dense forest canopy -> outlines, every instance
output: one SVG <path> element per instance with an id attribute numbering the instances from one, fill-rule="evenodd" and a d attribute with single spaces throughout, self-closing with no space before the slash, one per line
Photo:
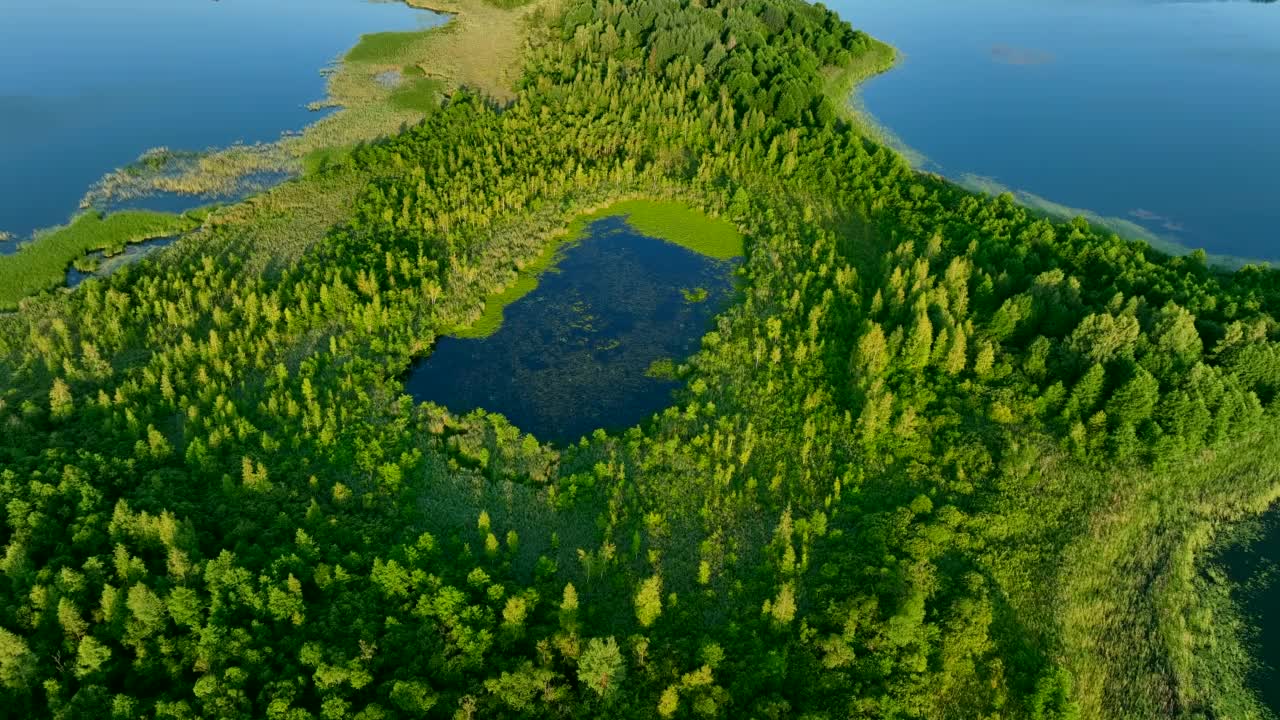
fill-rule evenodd
<path id="1" fill-rule="evenodd" d="M 45 294 L 0 320 L 0 546 L 0 701 L 11 717 L 112 718 L 1037 718 L 1258 717 L 1231 613 L 1197 562 L 1219 524 L 1263 509 L 1280 489 L 1280 280 L 1272 270 L 1215 271 L 1200 256 L 1170 257 L 1077 223 L 1052 223 L 1002 197 L 976 196 L 911 168 L 848 124 L 841 98 L 826 95 L 831 74 L 856 68 L 875 43 L 824 8 L 790 0 L 566 0 L 531 37 L 517 99 L 507 107 L 461 90 L 421 124 L 328 163 L 311 182 L 370 175 L 348 219 L 285 262 L 233 224 L 204 228 L 163 255 L 68 293 Z M 485 411 L 461 416 L 404 395 L 403 372 L 444 331 L 476 320 L 487 296 L 508 286 L 573 215 L 628 197 L 678 199 L 735 222 L 747 238 L 741 295 L 679 371 L 685 387 L 671 407 L 640 427 L 553 447 Z"/>

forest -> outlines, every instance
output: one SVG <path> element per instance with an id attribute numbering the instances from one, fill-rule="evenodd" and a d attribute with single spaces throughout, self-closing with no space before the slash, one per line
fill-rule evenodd
<path id="1" fill-rule="evenodd" d="M 208 224 L 160 254 L 68 292 L 44 292 L 0 318 L 0 713 L 14 718 L 360 718 L 886 718 L 1267 718 L 1250 689 L 1246 627 L 1205 563 L 1223 529 L 1265 510 L 1280 494 L 1280 273 L 1263 267 L 1217 270 L 1201 254 L 1173 257 L 1089 226 L 1049 220 L 1003 196 L 980 196 L 913 169 L 849 118 L 840 73 L 862 78 L 884 47 L 822 7 L 794 0 L 564 0 L 530 36 L 515 99 L 507 104 L 461 87 L 416 126 L 333 157 L 297 184 L 363 182 L 347 217 L 315 238 L 280 249 L 237 223 Z M 405 394 L 404 371 L 442 335 L 481 319 L 486 299 L 513 286 L 573 217 L 630 198 L 680 201 L 735 224 L 746 240 L 739 297 L 675 371 L 683 386 L 667 409 L 637 427 L 554 446 L 482 410 L 462 416 Z"/>

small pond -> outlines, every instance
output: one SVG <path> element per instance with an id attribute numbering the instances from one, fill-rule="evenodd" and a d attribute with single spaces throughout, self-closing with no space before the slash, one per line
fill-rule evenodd
<path id="1" fill-rule="evenodd" d="M 415 364 L 405 385 L 415 400 L 436 402 L 459 414 L 480 408 L 503 415 L 517 426 L 543 440 L 569 444 L 599 428 L 620 429 L 642 422 L 669 405 L 677 382 L 648 372 L 655 361 L 685 359 L 696 350 L 713 317 L 727 306 L 733 291 L 732 272 L 736 263 L 714 260 L 679 246 L 641 234 L 619 216 L 592 222 L 582 239 L 563 250 L 555 265 L 541 276 L 537 289 L 505 308 L 503 325 L 491 336 L 478 339 L 440 338 L 431 355 Z"/>

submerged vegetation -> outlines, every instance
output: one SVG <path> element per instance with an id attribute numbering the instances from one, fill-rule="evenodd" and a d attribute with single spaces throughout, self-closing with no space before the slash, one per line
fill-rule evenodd
<path id="1" fill-rule="evenodd" d="M 503 309 L 537 288 L 539 275 L 553 265 L 561 250 L 575 243 L 585 236 L 591 223 L 613 216 L 625 217 L 627 223 L 647 236 L 667 241 L 711 258 L 726 260 L 741 256 L 743 252 L 742 234 L 730 222 L 715 219 L 680 201 L 634 200 L 611 202 L 606 207 L 579 214 L 568 222 L 565 231 L 556 234 L 553 242 L 547 243 L 532 260 L 517 259 L 514 264 L 517 271 L 511 281 L 486 298 L 478 316 L 450 330 L 445 334 L 470 339 L 489 337 L 501 327 L 503 320 Z"/>
<path id="2" fill-rule="evenodd" d="M 200 238 L 69 293 L 42 294 L 0 320 L 0 574 L 0 694 L 20 717 L 291 718 L 1037 718 L 1263 717 L 1241 680 L 1247 665 L 1234 612 L 1201 572 L 1201 554 L 1223 524 L 1264 509 L 1280 488 L 1280 274 L 1255 266 L 1228 273 L 1100 232 L 1085 221 L 1053 222 L 1002 197 L 976 195 L 912 168 L 852 124 L 830 80 L 879 48 L 824 8 L 796 1 L 564 0 L 563 6 L 522 6 L 519 34 L 479 47 L 480 58 L 524 50 L 519 78 L 445 84 L 448 102 L 413 126 L 377 144 L 345 143 L 311 174 L 208 217 Z M 460 416 L 405 396 L 401 377 L 438 336 L 487 318 L 486 301 L 528 279 L 567 237 L 564 220 L 637 198 L 675 199 L 742 234 L 741 300 L 722 314 L 678 375 L 685 384 L 676 402 L 643 426 L 554 448 L 489 412 Z M 728 252 L 729 237 L 670 205 L 638 204 L 627 213 L 640 230 Z M 486 31 L 460 22 L 439 38 Z"/>

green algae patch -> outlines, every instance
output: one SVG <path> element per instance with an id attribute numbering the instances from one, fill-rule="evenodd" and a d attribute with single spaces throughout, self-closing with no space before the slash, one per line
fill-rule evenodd
<path id="1" fill-rule="evenodd" d="M 451 328 L 441 334 L 462 338 L 482 338 L 490 336 L 503 325 L 503 309 L 538 288 L 538 277 L 554 265 L 561 251 L 586 237 L 590 225 L 596 221 L 611 217 L 624 217 L 627 223 L 642 234 L 674 244 L 716 260 L 727 261 L 744 255 L 744 241 L 741 232 L 730 221 L 712 217 L 684 203 L 676 201 L 636 199 L 617 202 L 600 209 L 578 215 L 568 222 L 567 231 L 548 242 L 540 254 L 521 268 L 515 282 L 501 291 L 488 297 L 478 319 L 466 326 Z"/>
<path id="2" fill-rule="evenodd" d="M 85 213 L 75 218 L 70 224 L 40 234 L 31 242 L 12 255 L 0 256 L 0 309 L 13 309 L 23 297 L 63 284 L 68 266 L 90 251 L 101 250 L 111 253 L 121 252 L 126 244 L 188 232 L 200 224 L 198 216 L 191 213 L 182 215 L 150 211 L 123 211 L 105 216 L 95 213 Z"/>
<path id="3" fill-rule="evenodd" d="M 727 220 L 712 217 L 684 203 L 672 201 L 638 199 L 618 202 L 597 211 L 577 217 L 570 224 L 570 237 L 580 237 L 590 223 L 610 216 L 624 216 L 629 224 L 643 234 L 676 244 L 703 255 L 720 260 L 727 260 L 744 255 L 743 237 L 736 227 Z"/>

